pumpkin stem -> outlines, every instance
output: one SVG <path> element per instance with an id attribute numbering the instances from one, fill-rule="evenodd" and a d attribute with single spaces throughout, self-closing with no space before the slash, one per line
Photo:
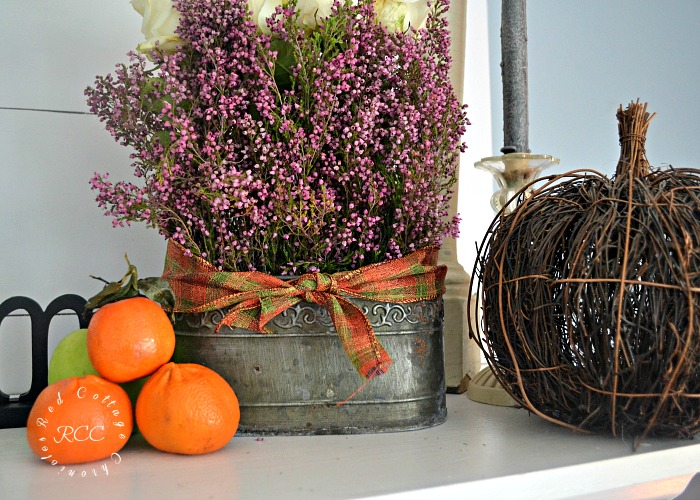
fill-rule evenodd
<path id="1" fill-rule="evenodd" d="M 655 113 L 651 115 L 647 112 L 647 103 L 641 104 L 638 99 L 637 102 L 632 102 L 624 111 L 621 105 L 617 113 L 619 137 L 621 149 L 621 153 L 616 172 L 616 179 L 631 175 L 637 177 L 648 175 L 651 171 L 651 167 L 646 157 L 645 144 L 648 126 Z"/>

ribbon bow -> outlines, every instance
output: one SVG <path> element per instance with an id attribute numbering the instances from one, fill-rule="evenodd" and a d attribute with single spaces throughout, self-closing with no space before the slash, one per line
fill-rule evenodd
<path id="1" fill-rule="evenodd" d="M 320 305 L 327 310 L 333 322 L 341 343 L 354 366 L 363 377 L 368 378 L 385 373 L 391 365 L 391 359 L 379 342 L 369 321 L 360 309 L 346 298 L 350 297 L 395 303 L 403 303 L 435 299 L 443 294 L 446 266 L 437 265 L 438 248 L 426 247 L 401 258 L 363 267 L 353 271 L 331 274 L 309 273 L 288 282 L 262 272 L 226 272 L 217 270 L 213 265 L 200 257 L 189 255 L 182 245 L 169 240 L 163 277 L 170 285 L 176 297 L 174 312 L 195 313 L 230 307 L 217 327 L 216 332 L 224 325 L 266 333 L 265 326 L 274 317 L 303 300 Z"/>

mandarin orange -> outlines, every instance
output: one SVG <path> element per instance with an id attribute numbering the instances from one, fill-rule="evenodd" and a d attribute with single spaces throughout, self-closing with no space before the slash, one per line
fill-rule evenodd
<path id="1" fill-rule="evenodd" d="M 120 386 L 94 375 L 88 375 L 81 377 L 71 377 L 49 385 L 39 395 L 30 412 L 27 423 L 27 439 L 31 449 L 37 456 L 53 465 L 84 463 L 104 459 L 119 451 L 127 442 L 132 432 L 133 424 L 133 411 L 129 397 Z"/>
<path id="2" fill-rule="evenodd" d="M 138 398 L 135 411 L 137 424 L 142 435 L 153 447 L 166 452 L 184 454 L 202 454 L 215 451 L 223 447 L 230 441 L 237 431 L 240 415 L 238 400 L 231 386 L 216 372 L 202 365 L 167 363 L 151 376 L 143 387 Z"/>
<path id="3" fill-rule="evenodd" d="M 111 381 L 120 383 L 132 381 L 151 374 L 170 360 L 175 348 L 175 334 L 169 318 L 159 304 L 145 297 L 133 297 L 108 304 L 101 307 L 94 314 L 88 326 L 87 343 L 90 360 L 100 375 Z"/>

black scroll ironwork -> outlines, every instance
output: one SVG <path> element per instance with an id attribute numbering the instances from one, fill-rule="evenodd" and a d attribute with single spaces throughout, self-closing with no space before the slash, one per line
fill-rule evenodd
<path id="1" fill-rule="evenodd" d="M 72 311 L 76 314 L 80 328 L 86 328 L 89 320 L 82 315 L 86 301 L 83 297 L 73 294 L 66 294 L 56 298 L 43 311 L 38 303 L 29 298 L 21 296 L 11 297 L 0 304 L 0 325 L 6 317 L 23 310 L 31 320 L 31 347 L 32 369 L 31 385 L 28 392 L 18 395 L 7 395 L 0 390 L 0 428 L 26 427 L 27 418 L 33 404 L 39 394 L 48 384 L 48 343 L 50 322 L 53 318 L 64 311 Z M 0 351 L 4 346 L 0 345 Z"/>

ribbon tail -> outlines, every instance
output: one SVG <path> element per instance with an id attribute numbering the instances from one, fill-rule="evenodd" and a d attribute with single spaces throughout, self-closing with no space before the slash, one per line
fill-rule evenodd
<path id="1" fill-rule="evenodd" d="M 349 301 L 341 297 L 330 295 L 323 305 L 330 315 L 342 345 L 355 368 L 361 374 L 363 378 L 368 379 L 386 373 L 392 364 L 391 358 L 378 340 L 370 323 L 361 310 Z"/>

